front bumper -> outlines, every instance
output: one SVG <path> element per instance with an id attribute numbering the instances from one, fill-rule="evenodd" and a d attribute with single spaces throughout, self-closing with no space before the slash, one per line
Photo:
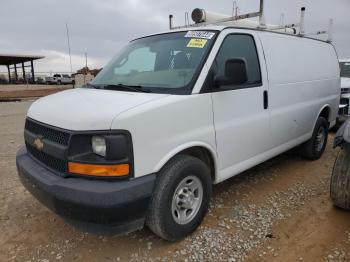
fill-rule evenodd
<path id="1" fill-rule="evenodd" d="M 144 224 L 145 217 L 153 190 L 155 179 L 154 174 L 131 180 L 121 181 L 108 181 L 90 180 L 83 178 L 65 178 L 55 174 L 34 160 L 23 147 L 17 152 L 16 161 L 18 174 L 22 183 L 40 202 L 60 216 L 64 218 L 67 222 L 84 231 L 100 234 L 121 234 L 130 232 L 142 228 Z"/>
<path id="2" fill-rule="evenodd" d="M 338 115 L 338 121 L 342 122 L 346 120 L 350 115 L 350 94 L 342 94 L 340 100 Z"/>

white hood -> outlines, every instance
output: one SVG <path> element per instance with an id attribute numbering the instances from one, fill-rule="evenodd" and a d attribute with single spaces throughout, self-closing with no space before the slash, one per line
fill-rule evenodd
<path id="1" fill-rule="evenodd" d="M 350 78 L 342 77 L 341 80 L 341 88 L 350 88 Z"/>
<path id="2" fill-rule="evenodd" d="M 116 91 L 79 88 L 61 92 L 40 99 L 33 103 L 28 112 L 27 116 L 40 122 L 65 129 L 78 131 L 87 130 L 110 130 L 113 119 L 118 115 L 130 109 L 149 102 L 158 99 L 168 96 L 163 94 L 156 94 Z"/>

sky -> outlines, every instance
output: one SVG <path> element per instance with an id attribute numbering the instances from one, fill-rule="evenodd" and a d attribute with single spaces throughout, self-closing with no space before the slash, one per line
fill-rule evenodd
<path id="1" fill-rule="evenodd" d="M 137 37 L 168 30 L 168 14 L 174 14 L 176 25 L 184 24 L 184 12 L 189 12 L 198 7 L 210 11 L 232 15 L 233 0 L 214 1 L 210 0 L 179 0 L 173 1 L 145 0 L 31 0 L 0 0 L 0 54 L 24 54 L 45 55 L 45 59 L 35 62 L 36 72 L 70 72 L 70 67 L 66 31 L 66 23 L 69 26 L 73 71 L 82 68 L 85 64 L 84 52 L 88 57 L 88 67 L 93 68 L 102 67 L 124 46 L 131 40 Z M 295 23 L 299 21 L 301 7 L 306 6 L 306 32 L 327 30 L 329 18 L 334 18 L 334 43 L 340 58 L 350 58 L 350 0 L 265 0 L 266 22 L 270 24 L 279 24 L 283 12 L 286 23 Z M 240 14 L 257 11 L 259 7 L 259 0 L 236 0 Z M 6 71 L 6 67 L 0 67 L 0 72 Z"/>

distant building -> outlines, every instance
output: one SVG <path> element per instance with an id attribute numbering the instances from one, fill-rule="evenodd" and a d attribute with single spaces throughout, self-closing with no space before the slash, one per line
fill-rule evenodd
<path id="1" fill-rule="evenodd" d="M 76 74 L 84 74 L 82 75 L 86 74 L 84 75 L 90 74 L 94 76 L 95 78 L 96 76 L 102 69 L 103 68 L 97 69 L 89 69 L 89 67 L 85 67 L 83 68 L 79 70 L 78 69 Z"/>
<path id="2" fill-rule="evenodd" d="M 34 65 L 33 61 L 44 58 L 44 56 L 22 55 L 0 54 L 0 66 L 6 66 L 8 72 L 7 81 L 10 83 L 35 83 L 35 78 Z M 27 72 L 26 68 L 30 68 L 30 73 Z M 4 78 L 1 78 L 1 82 L 5 81 Z"/>
<path id="3" fill-rule="evenodd" d="M 93 80 L 96 76 L 102 69 L 103 68 L 97 69 L 92 69 L 92 70 L 87 67 L 85 67 L 76 71 L 78 72 L 74 74 L 75 81 L 75 85 L 76 87 L 80 87 L 88 83 Z"/>

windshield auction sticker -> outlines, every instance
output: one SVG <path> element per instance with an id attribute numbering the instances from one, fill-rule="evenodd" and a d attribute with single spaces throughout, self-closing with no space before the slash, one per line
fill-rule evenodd
<path id="1" fill-rule="evenodd" d="M 213 38 L 215 34 L 214 32 L 202 31 L 188 31 L 185 36 L 187 38 L 198 38 L 207 39 L 211 39 Z"/>
<path id="2" fill-rule="evenodd" d="M 188 44 L 187 47 L 190 48 L 204 48 L 204 47 L 206 44 L 208 40 L 204 39 L 191 39 Z"/>

